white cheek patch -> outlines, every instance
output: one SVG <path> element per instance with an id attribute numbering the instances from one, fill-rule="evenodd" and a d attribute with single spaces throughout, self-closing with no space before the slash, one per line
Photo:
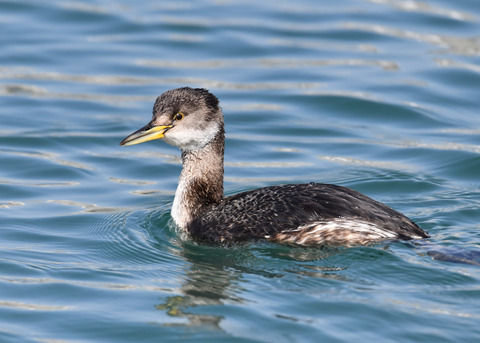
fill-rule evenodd
<path id="1" fill-rule="evenodd" d="M 193 128 L 182 127 L 177 130 L 173 128 L 167 131 L 163 140 L 167 143 L 171 145 L 179 147 L 183 151 L 191 151 L 201 149 L 215 137 L 219 130 L 218 125 L 213 124 L 201 130 L 191 127 Z"/>

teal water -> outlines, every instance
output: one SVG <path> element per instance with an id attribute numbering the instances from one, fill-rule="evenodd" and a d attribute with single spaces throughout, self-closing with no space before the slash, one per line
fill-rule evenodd
<path id="1" fill-rule="evenodd" d="M 409 342 L 479 342 L 480 330 L 480 2 L 472 0 L 430 0 L 260 1 L 56 1 L 0 0 L 0 342 L 348 342 L 352 341 Z M 126 148 L 119 147 L 120 140 L 149 121 L 154 98 L 165 90 L 181 86 L 206 87 L 220 98 L 227 126 L 225 192 L 229 194 L 262 186 L 295 182 L 326 182 L 352 187 L 405 213 L 433 236 L 419 243 L 394 242 L 346 249 L 306 249 L 261 243 L 229 248 L 200 245 L 180 238 L 171 223 L 170 210 L 180 168 L 179 151 L 159 141 Z"/>

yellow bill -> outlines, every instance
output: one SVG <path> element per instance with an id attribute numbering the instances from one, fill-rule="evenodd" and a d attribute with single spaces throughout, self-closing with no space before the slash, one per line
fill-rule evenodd
<path id="1" fill-rule="evenodd" d="M 137 144 L 152 140 L 158 139 L 162 139 L 166 131 L 172 127 L 172 125 L 162 126 L 154 126 L 153 127 L 151 123 L 144 127 L 140 129 L 123 139 L 120 144 L 122 146 L 128 146 Z"/>

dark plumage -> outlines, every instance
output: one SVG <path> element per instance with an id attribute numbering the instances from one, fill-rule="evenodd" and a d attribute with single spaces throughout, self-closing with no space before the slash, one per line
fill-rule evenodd
<path id="1" fill-rule="evenodd" d="M 168 91 L 158 97 L 154 105 L 152 122 L 123 140 L 120 145 L 131 145 L 154 139 L 161 139 L 181 149 L 183 167 L 172 209 L 172 216 L 179 227 L 198 240 L 214 243 L 228 243 L 264 239 L 281 243 L 305 245 L 350 245 L 367 244 L 388 239 L 417 239 L 429 237 L 424 231 L 408 218 L 395 210 L 356 191 L 340 186 L 316 183 L 273 186 L 252 190 L 223 198 L 223 174 L 224 130 L 223 115 L 216 97 L 204 89 L 193 89 L 185 87 Z"/>
<path id="2" fill-rule="evenodd" d="M 352 221 L 363 221 L 375 224 L 395 234 L 397 239 L 411 239 L 411 235 L 423 238 L 428 237 L 418 226 L 405 216 L 387 206 L 351 189 L 335 185 L 314 183 L 308 184 L 294 184 L 266 187 L 237 194 L 223 199 L 220 203 L 213 206 L 194 219 L 188 228 L 192 235 L 213 242 L 245 241 L 252 239 L 264 239 L 266 235 L 271 237 L 284 231 L 292 230 L 309 223 L 324 221 L 334 221 L 340 218 L 348 219 Z M 316 244 L 315 240 L 321 241 L 321 238 L 312 239 L 311 244 Z M 328 239 L 329 241 L 336 240 L 334 236 Z M 236 220 L 231 220 L 234 213 Z"/>

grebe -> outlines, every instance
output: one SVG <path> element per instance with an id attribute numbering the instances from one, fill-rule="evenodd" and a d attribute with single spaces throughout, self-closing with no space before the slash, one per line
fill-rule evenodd
<path id="1" fill-rule="evenodd" d="M 184 87 L 167 91 L 157 98 L 153 108 L 153 118 L 147 125 L 128 136 L 119 145 L 126 146 L 162 138 L 168 144 L 180 148 L 183 166 L 172 206 L 171 214 L 177 226 L 196 240 L 227 244 L 252 240 L 266 240 L 279 243 L 307 246 L 340 246 L 363 245 L 382 241 L 399 239 L 404 240 L 427 238 L 427 233 L 401 213 L 356 191 L 341 186 L 317 183 L 283 185 L 266 187 L 244 192 L 225 198 L 223 194 L 224 156 L 225 135 L 223 114 L 216 96 L 205 89 Z"/>

